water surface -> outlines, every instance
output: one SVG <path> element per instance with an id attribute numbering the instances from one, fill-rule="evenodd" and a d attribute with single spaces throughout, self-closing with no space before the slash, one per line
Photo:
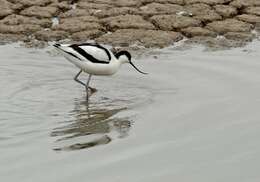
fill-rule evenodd
<path id="1" fill-rule="evenodd" d="M 260 178 L 258 170 L 260 167 L 259 148 L 260 126 L 259 120 L 260 96 L 260 42 L 255 42 L 246 47 L 223 51 L 207 52 L 200 48 L 181 50 L 172 47 L 161 50 L 151 51 L 148 55 L 136 59 L 136 64 L 145 71 L 150 72 L 148 76 L 139 74 L 129 66 L 124 65 L 118 73 L 111 77 L 94 77 L 90 84 L 99 90 L 91 97 L 88 109 L 86 104 L 84 88 L 72 80 L 78 70 L 63 58 L 49 53 L 51 49 L 42 50 L 21 48 L 17 45 L 4 45 L 0 47 L 0 132 L 0 147 L 1 151 L 0 160 L 0 171 L 1 181 L 9 182 L 18 181 L 32 182 L 61 181 L 88 181 L 103 182 L 127 181 L 131 182 L 158 181 L 191 181 L 206 182 L 211 181 L 257 182 Z M 87 75 L 82 75 L 81 79 L 86 81 Z"/>

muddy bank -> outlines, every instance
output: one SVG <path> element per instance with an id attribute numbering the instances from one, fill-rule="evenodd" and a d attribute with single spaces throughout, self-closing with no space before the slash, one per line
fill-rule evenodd
<path id="1" fill-rule="evenodd" d="M 226 39 L 224 44 L 228 47 L 241 46 L 257 37 L 260 27 L 260 0 L 126 0 L 76 0 L 67 1 L 57 0 L 38 0 L 34 1 L 22 0 L 0 0 L 1 5 L 0 10 L 0 40 L 5 41 L 22 41 L 26 42 L 30 45 L 38 45 L 48 41 L 86 41 L 93 40 L 99 43 L 107 43 L 116 46 L 128 47 L 131 45 L 138 45 L 146 47 L 163 47 L 168 46 L 186 37 L 189 38 L 188 42 L 202 43 L 209 42 L 214 45 L 220 45 L 224 42 L 219 40 L 219 36 Z"/>

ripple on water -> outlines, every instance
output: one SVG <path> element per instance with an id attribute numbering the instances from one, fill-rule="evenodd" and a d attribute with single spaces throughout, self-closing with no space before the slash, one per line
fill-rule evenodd
<path id="1" fill-rule="evenodd" d="M 88 110 L 85 100 L 85 93 L 83 88 L 72 80 L 78 70 L 71 66 L 64 58 L 58 57 L 54 57 L 50 59 L 50 55 L 41 50 L 36 50 L 32 52 L 28 49 L 15 48 L 16 54 L 13 54 L 14 48 L 11 46 L 7 46 L 0 65 L 2 69 L 0 74 L 2 86 L 0 96 L 1 119 L 0 128 L 2 132 L 0 140 L 10 139 L 10 141 L 0 145 L 9 148 L 20 143 L 24 145 L 24 148 L 31 146 L 38 142 L 38 138 L 43 138 L 47 148 L 49 135 L 55 141 L 51 147 L 55 150 L 74 150 L 93 147 L 100 145 L 107 144 L 115 139 L 127 137 L 133 124 L 133 116 L 137 114 L 132 109 L 143 105 L 149 100 L 150 90 L 137 83 L 135 77 L 120 74 L 113 77 L 93 77 L 91 84 L 99 90 L 91 98 Z M 80 79 L 85 80 L 86 74 L 82 74 Z"/>
<path id="2" fill-rule="evenodd" d="M 89 106 L 86 102 L 85 97 L 74 99 L 74 108 L 66 114 L 70 116 L 67 120 L 57 123 L 58 126 L 52 130 L 50 136 L 55 138 L 53 150 L 58 151 L 69 151 L 89 148 L 110 143 L 113 140 L 117 138 L 124 138 L 128 136 L 134 122 L 132 117 L 137 113 L 131 113 L 131 107 L 137 107 L 149 101 L 149 96 L 150 92 L 146 91 L 146 89 L 141 87 L 133 88 L 132 83 L 122 84 L 123 80 L 119 80 L 113 83 L 104 83 L 104 80 L 97 79 L 93 81 L 100 90 L 92 96 L 91 95 Z M 102 86 L 98 84 L 102 81 Z M 113 90 L 109 89 L 112 85 Z"/>
<path id="3" fill-rule="evenodd" d="M 75 150 L 93 147 L 98 145 L 102 145 L 111 142 L 112 138 L 110 135 L 111 132 L 115 132 L 118 138 L 122 138 L 126 137 L 132 125 L 132 120 L 128 117 L 123 117 L 115 116 L 120 112 L 128 109 L 125 107 L 121 107 L 113 102 L 106 100 L 106 103 L 91 103 L 88 105 L 85 101 L 79 100 L 75 100 L 75 108 L 69 114 L 74 118 L 62 123 L 62 126 L 59 126 L 53 129 L 51 133 L 51 136 L 56 138 L 56 145 L 53 149 L 58 151 L 61 150 Z"/>

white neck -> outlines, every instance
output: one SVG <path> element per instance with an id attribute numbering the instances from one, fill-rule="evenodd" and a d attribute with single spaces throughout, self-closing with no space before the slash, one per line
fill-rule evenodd
<path id="1" fill-rule="evenodd" d="M 124 55 L 121 55 L 118 59 L 118 61 L 121 63 L 119 64 L 129 63 L 128 57 Z"/>

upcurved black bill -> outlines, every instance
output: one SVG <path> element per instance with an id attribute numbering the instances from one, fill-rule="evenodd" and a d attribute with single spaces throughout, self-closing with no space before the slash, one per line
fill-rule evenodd
<path id="1" fill-rule="evenodd" d="M 149 74 L 141 71 L 130 61 L 129 63 L 139 72 L 143 74 Z"/>

